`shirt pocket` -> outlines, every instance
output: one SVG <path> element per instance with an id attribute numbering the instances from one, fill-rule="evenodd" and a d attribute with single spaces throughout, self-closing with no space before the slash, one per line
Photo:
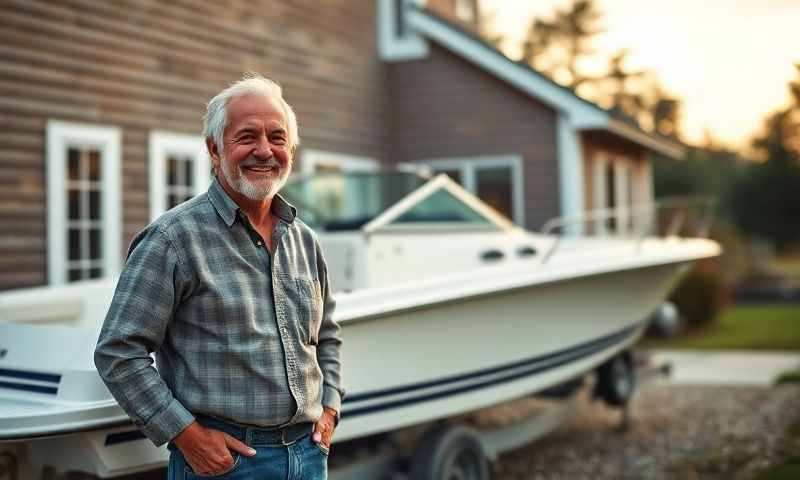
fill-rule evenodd
<path id="1" fill-rule="evenodd" d="M 305 334 L 305 340 L 308 344 L 317 345 L 319 337 L 319 331 L 321 324 L 323 312 L 323 304 L 320 284 L 318 279 L 306 279 L 296 278 L 297 289 L 300 297 L 299 301 L 300 313 L 299 321 Z"/>

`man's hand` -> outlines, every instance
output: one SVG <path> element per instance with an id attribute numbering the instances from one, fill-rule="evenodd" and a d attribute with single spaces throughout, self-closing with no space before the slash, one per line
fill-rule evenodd
<path id="1" fill-rule="evenodd" d="M 329 407 L 323 407 L 323 414 L 319 421 L 315 424 L 312 438 L 314 442 L 322 444 L 326 449 L 330 449 L 331 441 L 336 423 L 337 412 Z"/>
<path id="2" fill-rule="evenodd" d="M 232 450 L 246 456 L 254 456 L 257 452 L 245 444 L 224 432 L 205 428 L 195 421 L 174 438 L 174 442 L 195 474 L 202 475 L 218 475 L 231 469 L 235 463 L 230 451 Z"/>

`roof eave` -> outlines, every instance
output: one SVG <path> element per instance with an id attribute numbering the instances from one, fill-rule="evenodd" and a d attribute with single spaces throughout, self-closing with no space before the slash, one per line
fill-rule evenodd
<path id="1" fill-rule="evenodd" d="M 652 151 L 676 160 L 684 157 L 686 152 L 685 146 L 676 141 L 653 135 L 647 133 L 638 128 L 623 121 L 609 116 L 608 122 L 604 129 L 647 148 Z"/>

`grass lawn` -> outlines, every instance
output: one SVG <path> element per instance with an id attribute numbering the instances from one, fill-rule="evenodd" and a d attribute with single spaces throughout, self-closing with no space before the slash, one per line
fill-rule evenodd
<path id="1" fill-rule="evenodd" d="M 716 325 L 700 331 L 691 332 L 679 338 L 663 340 L 659 339 L 646 339 L 641 346 L 646 348 L 685 349 L 728 349 L 800 351 L 800 305 L 784 305 L 731 306 L 724 311 Z"/>

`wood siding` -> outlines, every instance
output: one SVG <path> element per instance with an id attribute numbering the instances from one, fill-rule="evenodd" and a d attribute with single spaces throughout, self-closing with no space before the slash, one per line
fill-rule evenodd
<path id="1" fill-rule="evenodd" d="M 425 159 L 501 155 L 516 154 L 523 158 L 524 194 L 526 228 L 539 229 L 546 220 L 559 215 L 558 163 L 556 145 L 556 112 L 451 53 L 431 44 L 431 54 L 426 59 L 392 65 L 390 78 L 392 107 L 392 162 L 411 162 Z"/>
<path id="2" fill-rule="evenodd" d="M 303 147 L 384 159 L 387 155 L 389 114 L 385 91 L 387 69 L 377 57 L 374 0 L 281 0 L 208 2 L 204 0 L 138 0 L 107 2 L 91 0 L 0 0 L 0 289 L 46 284 L 46 191 L 44 139 L 46 120 L 53 119 L 116 126 L 122 130 L 123 251 L 133 236 L 149 221 L 147 150 L 149 132 L 156 129 L 199 135 L 204 105 L 212 95 L 250 69 L 281 82 L 286 97 L 297 111 Z"/>

